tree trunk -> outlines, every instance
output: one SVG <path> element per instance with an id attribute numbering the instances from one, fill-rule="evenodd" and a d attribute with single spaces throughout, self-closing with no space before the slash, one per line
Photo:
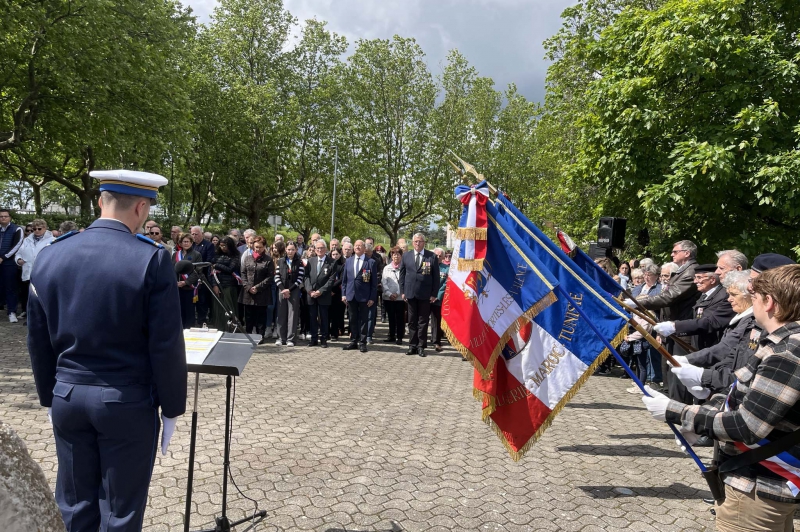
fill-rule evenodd
<path id="1" fill-rule="evenodd" d="M 34 202 L 35 212 L 37 217 L 41 217 L 43 209 L 42 204 L 41 189 L 41 185 L 29 183 L 32 189 Z"/>

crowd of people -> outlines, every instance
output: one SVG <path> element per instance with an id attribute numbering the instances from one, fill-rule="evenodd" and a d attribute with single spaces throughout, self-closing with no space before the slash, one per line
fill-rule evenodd
<path id="1" fill-rule="evenodd" d="M 184 328 L 208 326 L 221 330 L 231 330 L 232 324 L 224 309 L 236 310 L 246 332 L 260 335 L 262 345 L 273 339 L 277 346 L 293 347 L 303 340 L 310 347 L 328 348 L 328 341 L 347 340 L 343 348 L 366 352 L 374 341 L 376 322 L 388 322 L 389 332 L 384 341 L 401 346 L 408 335 L 408 353 L 425 357 L 429 343 L 440 352 L 445 341 L 441 325 L 441 303 L 452 253 L 441 248 L 427 251 L 425 235 L 414 234 L 411 250 L 402 237 L 389 251 L 369 237 L 353 242 L 348 236 L 328 242 L 316 233 L 311 235 L 307 244 L 303 234 L 288 242 L 280 233 L 270 243 L 255 231 L 233 229 L 226 235 L 212 235 L 196 225 L 188 233 L 178 226 L 171 227 L 170 240 L 164 241 L 160 226 L 149 220 L 144 230 L 147 236 L 173 250 L 173 260 L 210 263 L 210 267 L 177 275 Z M 200 282 L 199 275 L 205 275 L 213 294 Z"/>
<path id="2" fill-rule="evenodd" d="M 660 266 L 648 258 L 615 263 L 605 256 L 595 261 L 624 288 L 624 306 L 640 310 L 635 319 L 641 329 L 657 337 L 654 348 L 634 326 L 619 347 L 620 354 L 634 367 L 640 380 L 648 383 L 641 398 L 655 419 L 674 423 L 690 446 L 714 446 L 714 463 L 707 478 L 713 497 L 705 500 L 716 505 L 716 528 L 723 531 L 758 530 L 792 531 L 794 514 L 798 507 L 800 450 L 795 434 L 800 434 L 800 412 L 797 401 L 800 396 L 800 266 L 788 257 L 773 253 L 760 254 L 751 261 L 738 250 L 719 250 L 715 264 L 698 264 L 696 245 L 687 239 L 674 243 L 671 261 Z M 609 360 L 596 371 L 607 376 L 612 371 Z M 674 363 L 659 354 L 658 343 L 668 351 Z M 755 451 L 772 442 L 772 447 L 758 455 Z M 642 394 L 637 386 L 626 391 Z"/>

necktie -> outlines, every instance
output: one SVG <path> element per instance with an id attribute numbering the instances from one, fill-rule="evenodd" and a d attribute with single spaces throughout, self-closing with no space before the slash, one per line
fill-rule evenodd
<path id="1" fill-rule="evenodd" d="M 357 257 L 356 262 L 355 276 L 357 277 L 360 270 L 361 262 L 361 257 Z"/>
<path id="2" fill-rule="evenodd" d="M 323 259 L 318 259 L 318 263 L 317 261 L 318 266 L 317 271 L 317 275 L 319 275 L 322 269 L 323 263 Z"/>
<path id="3" fill-rule="evenodd" d="M 417 253 L 416 258 L 416 266 L 418 270 L 421 264 L 421 254 L 419 253 Z"/>

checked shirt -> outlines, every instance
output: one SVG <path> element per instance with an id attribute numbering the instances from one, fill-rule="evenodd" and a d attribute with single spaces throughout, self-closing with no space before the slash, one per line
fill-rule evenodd
<path id="1" fill-rule="evenodd" d="M 673 400 L 668 403 L 666 421 L 681 425 L 685 432 L 691 431 L 720 441 L 722 459 L 742 453 L 731 442 L 742 442 L 748 445 L 759 443 L 765 438 L 774 441 L 800 427 L 800 322 L 791 322 L 761 338 L 757 350 L 744 367 L 737 370 L 735 388 L 728 398 L 728 411 L 725 411 L 726 393 L 717 394 L 701 405 L 686 405 Z M 792 493 L 784 479 L 761 465 L 757 464 L 724 475 L 724 482 L 737 490 L 749 493 L 755 488 L 759 496 L 778 501 L 790 503 L 800 502 Z M 800 445 L 787 451 L 800 460 Z"/>

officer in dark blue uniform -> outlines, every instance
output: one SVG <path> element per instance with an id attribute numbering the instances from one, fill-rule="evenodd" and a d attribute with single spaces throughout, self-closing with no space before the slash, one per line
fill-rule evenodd
<path id="1" fill-rule="evenodd" d="M 40 252 L 32 273 L 28 309 L 28 344 L 40 404 L 51 409 L 58 461 L 56 498 L 68 532 L 125 532 L 141 530 L 160 427 L 159 406 L 164 426 L 161 451 L 165 453 L 177 417 L 186 411 L 187 370 L 176 277 L 169 253 L 162 246 L 138 234 L 160 187 L 168 180 L 155 174 L 122 170 L 90 173 L 99 180 L 101 217 L 82 233 L 68 233 Z"/>

